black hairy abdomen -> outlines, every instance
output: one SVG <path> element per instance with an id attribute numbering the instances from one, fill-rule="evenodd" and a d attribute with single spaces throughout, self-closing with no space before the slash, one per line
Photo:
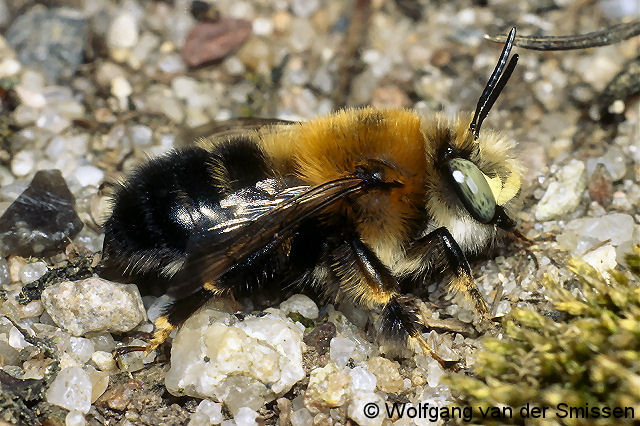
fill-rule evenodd
<path id="1" fill-rule="evenodd" d="M 183 261 L 193 237 L 222 221 L 230 219 L 229 212 L 220 208 L 220 200 L 230 191 L 253 186 L 259 181 L 268 177 L 268 167 L 263 153 L 252 139 L 239 138 L 218 145 L 210 151 L 199 147 L 192 147 L 173 151 L 139 166 L 124 183 L 118 185 L 113 197 L 113 209 L 110 217 L 104 224 L 105 236 L 103 251 L 105 276 L 112 279 L 135 280 L 144 292 L 151 292 L 146 286 L 145 281 L 153 282 L 153 286 L 167 286 L 170 276 L 161 271 L 173 262 Z"/>

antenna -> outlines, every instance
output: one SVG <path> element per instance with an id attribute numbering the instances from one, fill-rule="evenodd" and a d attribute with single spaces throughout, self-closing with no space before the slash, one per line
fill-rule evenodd
<path id="1" fill-rule="evenodd" d="M 478 138 L 481 126 L 496 100 L 502 91 L 516 66 L 518 58 L 516 53 L 506 65 L 512 48 L 516 33 L 516 29 L 514 26 L 510 31 L 498 62 L 478 102 L 474 116 L 470 126 L 470 131 L 474 134 L 474 139 Z"/>

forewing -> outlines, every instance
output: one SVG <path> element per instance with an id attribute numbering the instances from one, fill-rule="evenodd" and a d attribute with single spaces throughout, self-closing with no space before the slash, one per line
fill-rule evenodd
<path id="1" fill-rule="evenodd" d="M 295 234 L 299 224 L 347 196 L 360 194 L 367 189 L 367 183 L 360 178 L 346 177 L 313 187 L 298 187 L 294 190 L 288 187 L 289 194 L 281 193 L 283 199 L 256 217 L 242 217 L 220 224 L 209 230 L 210 236 L 206 232 L 197 239 L 189 250 L 185 266 L 180 274 L 175 277 L 175 284 L 171 288 L 171 295 L 182 298 L 202 288 L 214 288 L 217 280 L 234 266 L 259 253 L 265 255 L 279 247 L 283 242 Z"/>

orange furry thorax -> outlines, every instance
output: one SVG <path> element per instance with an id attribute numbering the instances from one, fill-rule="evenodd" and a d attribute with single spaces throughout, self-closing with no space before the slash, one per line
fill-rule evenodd
<path id="1" fill-rule="evenodd" d="M 278 159 L 278 151 L 284 149 L 281 145 L 285 144 L 289 147 L 288 156 L 292 161 L 282 163 L 285 170 L 276 170 L 283 174 L 295 174 L 306 184 L 313 186 L 352 175 L 357 167 L 370 167 L 380 164 L 387 180 L 401 183 L 399 187 L 382 191 L 372 191 L 353 200 L 346 200 L 335 205 L 332 211 L 341 211 L 356 219 L 356 223 L 363 238 L 377 245 L 373 240 L 404 239 L 409 232 L 408 225 L 418 219 L 416 213 L 424 203 L 424 173 L 426 160 L 424 138 L 421 131 L 421 117 L 415 112 L 399 109 L 380 110 L 371 108 L 347 110 L 297 125 L 274 129 L 267 134 L 261 135 L 264 149 L 271 158 Z"/>

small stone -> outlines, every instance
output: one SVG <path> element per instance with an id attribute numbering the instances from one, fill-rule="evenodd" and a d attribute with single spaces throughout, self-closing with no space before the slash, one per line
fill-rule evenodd
<path id="1" fill-rule="evenodd" d="M 20 272 L 20 280 L 23 284 L 27 284 L 37 280 L 45 274 L 48 270 L 47 266 L 45 262 L 33 262 L 25 265 Z"/>
<path id="2" fill-rule="evenodd" d="M 563 232 L 556 237 L 557 242 L 566 249 L 578 255 L 581 255 L 591 248 L 606 240 L 610 240 L 610 245 L 617 246 L 634 239 L 634 233 L 635 223 L 632 216 L 620 213 L 612 213 L 596 218 L 581 218 L 573 220 L 566 224 Z"/>
<path id="3" fill-rule="evenodd" d="M 76 366 L 62 369 L 58 374 L 49 387 L 46 393 L 46 398 L 49 403 L 60 406 L 69 410 L 74 410 L 79 411 L 85 414 L 89 411 L 91 404 L 91 398 L 92 386 L 88 374 L 80 367 Z"/>
<path id="4" fill-rule="evenodd" d="M 97 167 L 89 165 L 81 166 L 76 169 L 74 176 L 80 185 L 84 187 L 87 186 L 93 186 L 98 187 L 102 182 L 104 178 L 104 172 Z"/>
<path id="5" fill-rule="evenodd" d="M 123 76 L 116 76 L 111 82 L 111 92 L 113 96 L 119 99 L 125 99 L 131 95 L 132 89 L 131 85 L 127 79 Z"/>
<path id="6" fill-rule="evenodd" d="M 407 108 L 410 104 L 410 100 L 406 93 L 397 86 L 383 86 L 375 89 L 372 94 L 371 105 L 380 108 Z"/>
<path id="7" fill-rule="evenodd" d="M 309 383 L 304 395 L 304 403 L 306 407 L 310 412 L 315 414 L 328 408 L 339 407 L 343 405 L 347 400 L 350 376 L 337 368 L 333 362 L 329 362 L 325 367 L 313 369 L 309 376 Z"/>
<path id="8" fill-rule="evenodd" d="M 606 208 L 610 205 L 612 200 L 613 186 L 610 176 L 603 165 L 599 164 L 596 167 L 590 178 L 587 186 L 590 198 L 594 201 L 598 202 L 602 207 Z"/>
<path id="9" fill-rule="evenodd" d="M 292 296 L 288 299 L 280 304 L 280 309 L 286 314 L 292 312 L 296 312 L 309 319 L 317 319 L 319 312 L 317 305 L 308 297 L 301 294 L 297 294 Z"/>
<path id="10" fill-rule="evenodd" d="M 585 164 L 581 161 L 573 159 L 557 173 L 557 180 L 550 183 L 544 195 L 536 207 L 535 216 L 538 221 L 546 221 L 561 217 L 575 210 L 579 204 L 586 185 Z"/>
<path id="11" fill-rule="evenodd" d="M 69 412 L 65 418 L 65 426 L 82 426 L 86 425 L 86 421 L 84 416 L 82 412 L 76 411 L 69 411 Z"/>
<path id="12" fill-rule="evenodd" d="M 351 340 L 347 338 L 341 337 L 334 337 L 330 343 L 330 357 L 333 362 L 339 367 L 344 367 L 349 361 L 353 354 L 356 349 L 356 344 Z"/>
<path id="13" fill-rule="evenodd" d="M 292 412 L 290 420 L 292 426 L 305 426 L 313 424 L 313 417 L 307 408 L 302 408 Z"/>
<path id="14" fill-rule="evenodd" d="M 251 22 L 243 19 L 222 19 L 217 22 L 200 22 L 195 24 L 188 36 L 182 50 L 182 56 L 185 62 L 192 67 L 219 60 L 223 58 L 240 47 L 250 36 L 252 29 Z"/>
<path id="15" fill-rule="evenodd" d="M 123 333 L 131 330 L 146 318 L 141 298 L 136 285 L 115 283 L 96 277 L 74 282 L 67 281 L 50 286 L 43 291 L 41 299 L 47 312 L 56 324 L 74 335 L 79 336 L 89 332 L 99 332 L 103 331 Z"/>
<path id="16" fill-rule="evenodd" d="M 325 322 L 316 327 L 304 337 L 304 343 L 308 346 L 313 347 L 319 355 L 324 355 L 329 350 L 331 341 L 336 334 L 336 326 L 331 322 Z"/>
<path id="17" fill-rule="evenodd" d="M 106 372 L 96 370 L 96 369 L 91 366 L 85 366 L 85 370 L 91 382 L 92 386 L 91 403 L 94 403 L 106 390 L 108 386 L 110 377 Z"/>
<path id="18" fill-rule="evenodd" d="M 51 82 L 64 81 L 70 79 L 82 62 L 85 43 L 88 35 L 88 21 L 79 11 L 69 8 L 34 8 L 23 14 L 17 16 L 7 31 L 7 41 L 16 51 L 21 64 L 38 70 Z"/>
<path id="19" fill-rule="evenodd" d="M 12 254 L 27 257 L 51 256 L 61 251 L 66 241 L 75 237 L 84 225 L 74 210 L 75 200 L 59 170 L 46 170 L 37 172 L 27 189 L 14 201 L 0 218 L 0 255 L 5 256 Z"/>
<path id="20" fill-rule="evenodd" d="M 625 155 L 621 152 L 619 148 L 613 146 L 606 152 L 604 156 L 600 157 L 599 162 L 604 165 L 607 170 L 611 176 L 613 181 L 617 181 L 623 179 L 626 173 L 626 159 Z"/>
<path id="21" fill-rule="evenodd" d="M 98 368 L 102 371 L 112 371 L 118 368 L 115 360 L 110 352 L 100 351 L 96 351 L 91 355 L 91 359 Z"/>
<path id="22" fill-rule="evenodd" d="M 70 119 L 61 115 L 58 111 L 51 108 L 44 108 L 41 112 L 36 121 L 36 125 L 40 128 L 49 132 L 53 134 L 58 134 L 62 132 L 66 129 L 70 127 L 71 123 Z"/>
<path id="23" fill-rule="evenodd" d="M 257 412 L 248 407 L 241 407 L 235 415 L 234 420 L 237 426 L 257 426 L 258 424 L 256 420 L 258 416 Z"/>
<path id="24" fill-rule="evenodd" d="M 222 409 L 222 404 L 211 401 L 207 399 L 203 399 L 200 403 L 197 408 L 188 425 L 189 426 L 207 426 L 216 424 L 220 424 L 223 420 Z"/>
<path id="25" fill-rule="evenodd" d="M 396 393 L 404 388 L 404 383 L 402 377 L 398 371 L 398 365 L 395 363 L 385 358 L 379 357 L 374 357 L 369 360 L 368 363 L 369 370 L 376 376 L 378 389 L 386 393 Z"/>
<path id="26" fill-rule="evenodd" d="M 89 339 L 78 337 L 71 336 L 69 343 L 68 352 L 79 362 L 83 364 L 87 362 L 91 357 L 94 352 L 94 343 Z"/>
<path id="27" fill-rule="evenodd" d="M 303 18 L 308 18 L 319 8 L 320 4 L 320 0 L 293 0 L 291 6 L 293 13 L 297 16 Z"/>
<path id="28" fill-rule="evenodd" d="M 610 243 L 590 251 L 582 256 L 582 259 L 599 272 L 605 276 L 609 271 L 614 269 L 617 265 L 616 256 L 616 250 Z"/>
<path id="29" fill-rule="evenodd" d="M 441 380 L 445 373 L 438 362 L 432 359 L 431 358 L 427 371 L 427 382 L 430 387 L 437 387 L 440 383 Z"/>
<path id="30" fill-rule="evenodd" d="M 372 392 L 376 389 L 377 377 L 365 368 L 361 366 L 357 366 L 350 370 L 349 374 L 351 377 L 351 383 L 352 393 L 363 392 Z"/>
<path id="31" fill-rule="evenodd" d="M 20 151 L 16 153 L 11 161 L 11 170 L 14 175 L 20 177 L 25 176 L 29 174 L 33 171 L 35 164 L 35 155 L 33 151 Z"/>
<path id="32" fill-rule="evenodd" d="M 367 426 L 380 426 L 386 417 L 385 404 L 385 400 L 378 394 L 371 392 L 359 392 L 353 396 L 349 404 L 347 414 L 349 418 L 355 421 L 358 425 Z M 375 411 L 377 407 L 380 411 Z"/>
<path id="33" fill-rule="evenodd" d="M 233 413 L 244 406 L 256 410 L 285 393 L 297 382 L 306 376 L 302 365 L 302 329 L 290 320 L 270 314 L 260 317 L 250 316 L 237 323 L 227 314 L 211 309 L 204 309 L 189 318 L 179 330 L 172 346 L 171 367 L 165 376 L 165 385 L 171 394 L 215 399 L 225 403 Z"/>
<path id="34" fill-rule="evenodd" d="M 143 387 L 141 381 L 137 379 L 131 379 L 127 382 L 116 386 L 109 389 L 101 395 L 96 402 L 96 405 L 102 406 L 106 406 L 113 410 L 122 411 L 126 410 L 130 404 L 135 394 L 139 392 Z"/>
<path id="35" fill-rule="evenodd" d="M 15 327 L 12 326 L 9 331 L 8 340 L 9 345 L 14 348 L 18 350 L 24 349 L 26 347 L 30 345 L 24 338 L 23 334 Z"/>
<path id="36" fill-rule="evenodd" d="M 133 125 L 129 127 L 129 134 L 132 141 L 135 145 L 141 147 L 150 145 L 152 143 L 153 131 L 150 127 L 142 125 Z"/>
<path id="37" fill-rule="evenodd" d="M 0 257 L 0 287 L 5 286 L 11 283 L 11 280 L 8 261 L 3 257 Z"/>
<path id="38" fill-rule="evenodd" d="M 87 333 L 86 337 L 91 339 L 94 344 L 95 351 L 102 351 L 111 352 L 115 347 L 115 342 L 113 338 L 110 333 L 102 332 L 97 333 Z"/>
<path id="39" fill-rule="evenodd" d="M 135 46 L 138 40 L 138 31 L 139 31 L 137 19 L 131 14 L 126 12 L 120 14 L 112 21 L 107 33 L 106 41 L 112 56 L 116 61 L 120 62 L 124 61 L 128 57 L 128 53 L 124 53 Z"/>

